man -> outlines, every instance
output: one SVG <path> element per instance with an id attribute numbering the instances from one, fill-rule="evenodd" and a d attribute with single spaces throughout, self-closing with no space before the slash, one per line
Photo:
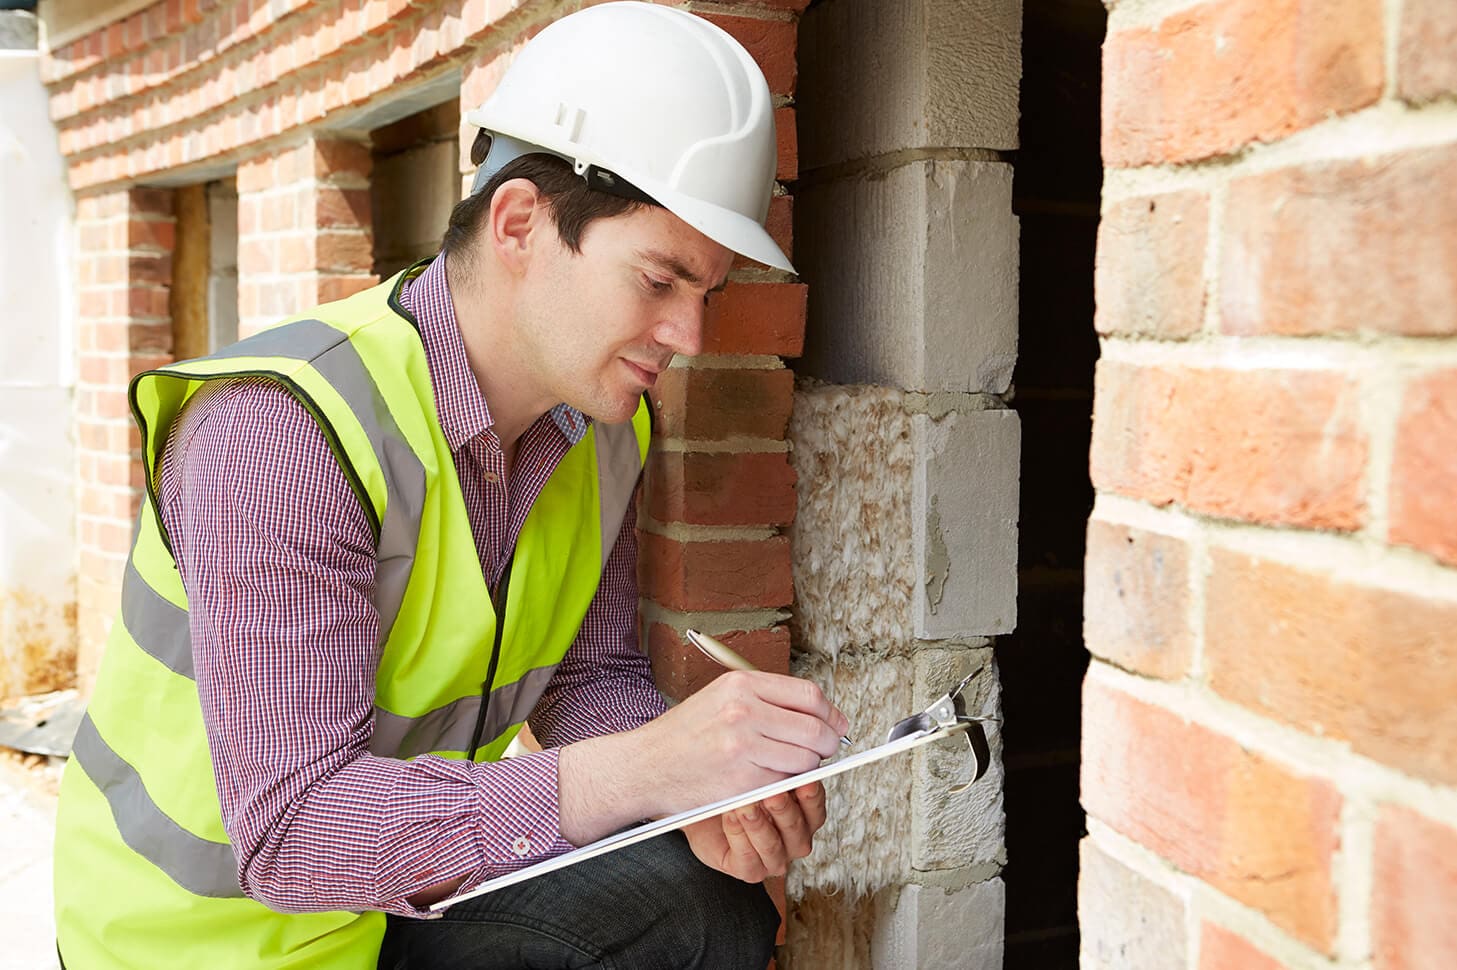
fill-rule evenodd
<path id="1" fill-rule="evenodd" d="M 764 673 L 730 673 L 666 713 L 635 643 L 635 544 L 630 506 L 647 449 L 649 410 L 642 396 L 674 355 L 699 352 L 707 293 L 723 284 L 735 251 L 786 269 L 789 265 L 762 228 L 775 166 L 772 109 L 762 74 L 729 35 L 690 14 L 642 3 L 594 6 L 543 29 L 478 112 L 477 190 L 454 211 L 439 258 L 203 359 L 140 376 L 133 387 L 150 489 L 113 633 L 61 792 L 56 857 L 58 946 L 67 967 L 764 967 L 778 918 L 758 881 L 808 852 L 825 807 L 818 784 L 452 908 L 428 920 L 427 904 L 622 828 L 806 770 L 834 752 L 846 721 L 811 683 Z M 497 761 L 526 718 L 545 750 Z"/>

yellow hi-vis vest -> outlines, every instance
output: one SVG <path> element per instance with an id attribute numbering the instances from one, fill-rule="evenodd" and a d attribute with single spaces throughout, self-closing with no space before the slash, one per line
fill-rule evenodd
<path id="1" fill-rule="evenodd" d="M 264 376 L 288 388 L 317 420 L 378 536 L 375 604 L 381 620 L 372 754 L 404 759 L 427 753 L 463 759 L 471 742 L 496 626 L 451 453 L 436 414 L 430 374 L 416 323 L 398 302 L 400 286 L 419 265 L 387 282 L 269 330 L 210 356 L 142 374 L 131 384 L 132 407 L 142 430 L 149 497 L 125 571 L 121 607 L 62 783 L 57 820 L 54 879 L 58 944 L 68 970 L 100 968 L 344 968 L 374 970 L 385 925 L 382 912 L 279 913 L 242 894 L 236 860 L 224 830 L 194 676 L 185 593 L 156 508 L 159 461 L 170 427 L 189 398 L 211 380 Z M 646 457 L 650 421 L 644 404 L 630 423 L 592 425 L 554 471 L 522 526 L 515 552 L 500 655 L 478 760 L 496 760 L 519 730 L 575 636 L 596 590 Z"/>

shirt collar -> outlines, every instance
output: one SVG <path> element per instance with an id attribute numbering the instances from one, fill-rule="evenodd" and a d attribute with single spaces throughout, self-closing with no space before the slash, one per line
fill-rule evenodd
<path id="1" fill-rule="evenodd" d="M 405 283 L 399 299 L 418 321 L 427 361 L 431 374 L 436 407 L 443 433 L 452 452 L 457 451 L 473 438 L 492 427 L 493 423 L 488 404 L 470 367 L 449 289 L 446 272 L 446 255 L 442 253 L 416 278 Z M 585 434 L 590 420 L 580 411 L 565 404 L 557 404 L 546 415 L 571 444 L 576 444 Z"/>

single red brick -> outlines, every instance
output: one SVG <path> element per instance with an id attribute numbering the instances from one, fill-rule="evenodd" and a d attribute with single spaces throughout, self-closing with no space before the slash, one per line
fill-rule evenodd
<path id="1" fill-rule="evenodd" d="M 1208 196 L 1202 192 L 1184 191 L 1118 202 L 1107 208 L 1099 225 L 1095 276 L 1096 306 L 1095 326 L 1100 333 L 1184 337 L 1201 330 L 1205 303 L 1204 264 L 1208 225 Z"/>
<path id="2" fill-rule="evenodd" d="M 1451 916 L 1457 909 L 1457 829 L 1401 806 L 1389 805 L 1382 808 L 1375 829 L 1371 920 L 1376 970 L 1415 970 L 1457 966 L 1457 923 Z"/>
<path id="3" fill-rule="evenodd" d="M 1447 370 L 1416 379 L 1407 388 L 1399 420 L 1390 487 L 1390 542 L 1421 548 L 1448 565 L 1457 565 L 1457 510 L 1452 497 L 1457 494 L 1457 421 L 1457 371 Z"/>
<path id="4" fill-rule="evenodd" d="M 648 649 L 656 684 L 663 693 L 677 701 L 686 698 L 726 671 L 722 667 L 686 641 L 678 629 L 663 623 L 651 623 L 648 629 Z M 761 670 L 777 673 L 788 673 L 790 638 L 787 628 L 780 626 L 775 628 L 714 634 L 716 638 Z"/>
<path id="5" fill-rule="evenodd" d="M 373 266 L 372 236 L 366 232 L 347 231 L 324 231 L 314 237 L 315 261 L 313 267 L 321 271 L 352 274 L 367 274 Z"/>
<path id="6" fill-rule="evenodd" d="M 1084 601 L 1084 636 L 1091 653 L 1134 672 L 1167 679 L 1178 679 L 1188 671 L 1193 649 L 1189 617 L 1189 550 L 1184 540 L 1093 518 L 1087 530 L 1087 561 Z"/>
<path id="7" fill-rule="evenodd" d="M 313 235 L 292 234 L 287 236 L 278 237 L 269 241 L 276 247 L 278 261 L 277 268 L 284 273 L 306 272 L 317 268 L 316 246 L 317 237 Z"/>
<path id="8" fill-rule="evenodd" d="M 170 319 L 164 322 L 150 324 L 134 322 L 120 329 L 124 330 L 125 348 L 130 354 L 148 357 L 171 356 L 174 338 L 172 328 L 172 323 Z"/>
<path id="9" fill-rule="evenodd" d="M 784 607 L 793 601 L 793 590 L 788 539 L 782 535 L 760 540 L 685 541 L 645 532 L 642 536 L 640 566 L 643 592 L 664 607 L 681 611 L 768 608 Z"/>
<path id="10" fill-rule="evenodd" d="M 798 177 L 798 150 L 796 113 L 793 107 L 786 106 L 775 110 L 775 123 L 777 143 L 777 155 L 776 178 L 781 181 L 791 181 Z"/>
<path id="11" fill-rule="evenodd" d="M 170 251 L 175 243 L 175 221 L 171 219 L 131 219 L 127 225 L 127 247 L 136 250 L 155 250 Z"/>
<path id="12" fill-rule="evenodd" d="M 128 317 L 152 320 L 170 317 L 169 292 L 167 288 L 153 284 L 143 284 L 130 287 L 126 290 L 126 313 Z"/>
<path id="13" fill-rule="evenodd" d="M 1176 712 L 1146 703 L 1089 676 L 1084 686 L 1081 798 L 1087 812 L 1223 893 L 1266 914 L 1276 924 L 1326 954 L 1333 952 L 1337 911 L 1330 862 L 1339 845 L 1340 794 L 1328 780 L 1305 775 L 1248 750 L 1226 735 L 1182 719 Z"/>
<path id="14" fill-rule="evenodd" d="M 703 353 L 754 354 L 796 357 L 803 353 L 808 286 L 797 283 L 734 282 L 727 285 L 723 292 L 710 295 L 705 323 Z"/>
<path id="15" fill-rule="evenodd" d="M 80 317 L 84 320 L 91 320 L 104 319 L 110 316 L 110 294 L 108 290 L 91 287 L 83 290 L 79 293 L 78 310 Z"/>
<path id="16" fill-rule="evenodd" d="M 1217 924 L 1204 922 L 1201 933 L 1199 970 L 1283 970 L 1284 964 L 1259 950 L 1250 942 Z"/>
<path id="17" fill-rule="evenodd" d="M 276 193 L 269 196 L 261 205 L 262 231 L 269 233 L 274 233 L 292 230 L 296 228 L 309 229 L 314 227 L 306 225 L 309 220 L 295 193 Z"/>
<path id="18" fill-rule="evenodd" d="M 699 525 L 789 525 L 796 511 L 795 474 L 785 453 L 716 453 L 669 451 L 662 448 L 651 451 L 647 493 L 649 515 L 661 522 L 681 522 Z"/>
<path id="19" fill-rule="evenodd" d="M 793 197 L 788 195 L 779 195 L 772 197 L 765 223 L 765 229 L 787 258 L 793 259 Z M 743 256 L 736 256 L 732 264 L 734 269 L 747 268 L 762 268 L 758 263 Z"/>
<path id="20" fill-rule="evenodd" d="M 372 222 L 370 193 L 368 189 L 343 189 L 326 186 L 319 186 L 314 196 L 316 210 L 315 223 L 318 228 L 369 228 Z"/>
<path id="21" fill-rule="evenodd" d="M 1457 334 L 1457 277 L 1449 270 L 1457 261 L 1457 186 L 1449 176 L 1457 165 L 1457 146 L 1449 146 L 1281 169 L 1232 182 L 1225 211 L 1219 298 L 1222 327 L 1228 333 L 1305 335 L 1367 331 L 1420 335 Z M 1365 245 L 1349 246 L 1348 240 L 1364 240 Z"/>
<path id="22" fill-rule="evenodd" d="M 313 142 L 313 175 L 321 179 L 342 175 L 368 176 L 372 169 L 372 158 L 369 146 L 359 142 L 336 139 L 321 139 Z"/>
<path id="23" fill-rule="evenodd" d="M 1188 944 L 1186 901 L 1152 879 L 1108 854 L 1094 836 L 1084 836 L 1079 845 L 1079 859 L 1077 909 L 1084 960 L 1092 966 L 1121 970 L 1162 970 L 1171 966 L 1183 966 Z"/>
<path id="24" fill-rule="evenodd" d="M 1412 102 L 1428 101 L 1445 94 L 1457 93 L 1457 7 L 1448 0 L 1403 0 L 1397 60 L 1398 88 L 1401 97 Z"/>
<path id="25" fill-rule="evenodd" d="M 1206 589 L 1205 656 L 1209 685 L 1220 695 L 1271 718 L 1315 734 L 1346 741 L 1355 751 L 1408 773 L 1448 785 L 1457 780 L 1457 638 L 1457 603 L 1338 580 L 1328 575 L 1214 547 Z"/>
<path id="26" fill-rule="evenodd" d="M 787 369 L 769 370 L 717 368 L 671 368 L 660 375 L 651 396 L 658 413 L 658 433 L 664 436 L 700 440 L 719 440 L 738 437 L 783 440 L 793 403 L 793 373 Z"/>
<path id="27" fill-rule="evenodd" d="M 236 173 L 236 183 L 240 196 L 240 202 L 245 198 L 247 193 L 265 191 L 275 187 L 278 183 L 275 166 L 275 159 L 270 155 L 264 155 L 239 163 Z"/>
<path id="28" fill-rule="evenodd" d="M 278 268 L 277 260 L 279 251 L 278 240 L 263 238 L 241 238 L 238 250 L 238 267 L 241 279 L 251 275 L 265 274 L 275 272 Z"/>
<path id="29" fill-rule="evenodd" d="M 1091 465 L 1093 482 L 1101 488 L 1163 505 L 1173 503 L 1218 516 L 1250 521 L 1352 531 L 1365 521 L 1364 478 L 1369 446 L 1359 419 L 1359 387 L 1347 374 L 1320 371 L 1165 368 L 1102 360 L 1097 366 Z"/>
<path id="30" fill-rule="evenodd" d="M 170 252 L 147 252 L 139 254 L 134 253 L 128 257 L 127 264 L 128 280 L 134 283 L 151 283 L 163 285 L 170 285 L 172 278 L 172 257 Z"/>
<path id="31" fill-rule="evenodd" d="M 126 192 L 132 215 L 163 217 L 170 219 L 174 212 L 175 194 L 173 190 L 160 188 L 142 187 L 133 187 Z"/>
<path id="32" fill-rule="evenodd" d="M 1233 152 L 1254 141 L 1275 141 L 1326 119 L 1376 103 L 1384 85 L 1383 0 L 1221 0 L 1178 10 L 1154 26 L 1110 31 L 1104 45 L 1102 152 L 1109 168 L 1191 160 Z"/>

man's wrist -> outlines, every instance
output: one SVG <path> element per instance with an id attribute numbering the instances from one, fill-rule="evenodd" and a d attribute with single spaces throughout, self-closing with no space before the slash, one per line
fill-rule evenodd
<path id="1" fill-rule="evenodd" d="M 650 794 L 640 782 L 640 777 L 634 769 L 642 761 L 635 755 L 640 743 L 639 729 L 585 739 L 559 749 L 558 766 L 558 826 L 563 838 L 575 845 L 585 845 L 653 814 Z"/>

